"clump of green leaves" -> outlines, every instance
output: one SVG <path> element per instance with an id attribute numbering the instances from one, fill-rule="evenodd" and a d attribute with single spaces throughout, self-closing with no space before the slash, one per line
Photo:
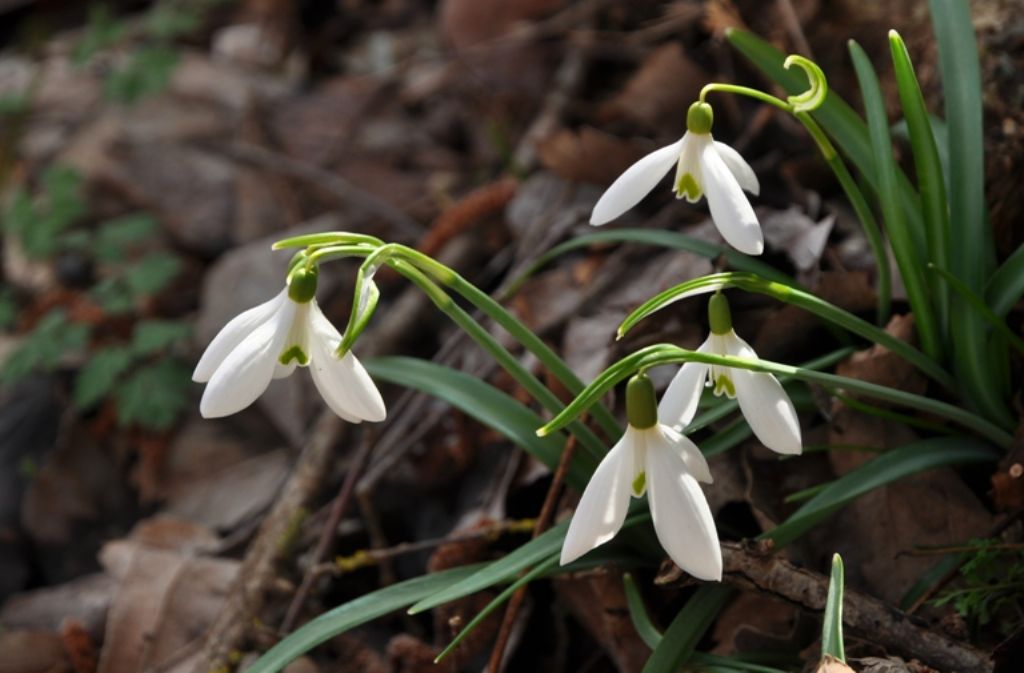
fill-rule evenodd
<path id="1" fill-rule="evenodd" d="M 5 230 L 16 236 L 27 256 L 37 259 L 49 257 L 58 252 L 62 246 L 61 237 L 86 213 L 85 203 L 82 197 L 81 179 L 76 170 L 66 166 L 57 165 L 47 168 L 43 173 L 39 191 L 34 198 L 26 189 L 16 189 L 3 218 L 3 226 Z"/>
<path id="2" fill-rule="evenodd" d="M 113 396 L 116 404 L 118 419 L 122 425 L 136 425 L 157 431 L 168 429 L 188 403 L 189 371 L 181 361 L 168 356 L 174 347 L 189 335 L 189 325 L 178 321 L 148 320 L 136 323 L 130 343 L 106 346 L 95 351 L 88 362 L 79 372 L 75 381 L 74 396 L 76 405 L 83 409 L 91 408 L 108 396 Z"/>
<path id="3" fill-rule="evenodd" d="M 938 606 L 950 604 L 977 631 L 981 629 L 996 629 L 1000 635 L 1007 635 L 1022 622 L 1022 614 L 1019 607 L 1024 598 L 1024 545 L 1006 543 L 998 538 L 970 540 L 967 559 L 960 568 L 962 587 L 950 590 L 939 596 L 933 603 Z"/>
<path id="4" fill-rule="evenodd" d="M 100 223 L 94 227 L 79 226 L 87 214 L 79 173 L 68 166 L 53 166 L 44 173 L 38 193 L 34 195 L 23 189 L 15 193 L 2 225 L 20 241 L 25 252 L 32 258 L 45 259 L 70 251 L 83 256 L 95 270 L 95 278 L 87 293 L 108 315 L 129 314 L 139 308 L 147 298 L 162 292 L 181 271 L 181 260 L 169 252 L 151 249 L 150 243 L 158 233 L 157 221 L 148 213 L 134 213 Z M 184 364 L 172 356 L 174 349 L 188 334 L 188 325 L 177 321 L 143 320 L 135 324 L 129 342 L 102 346 L 91 353 L 74 380 L 74 401 L 81 410 L 89 410 L 110 397 L 115 400 L 119 423 L 158 431 L 167 429 L 187 404 L 189 373 Z M 43 316 L 21 345 L 0 367 L 0 383 L 8 384 L 35 373 L 58 369 L 69 353 L 84 353 L 96 331 L 89 325 L 73 321 L 63 309 L 57 308 Z M 0 294 L 0 329 L 12 326 L 18 313 L 12 296 L 7 289 Z"/>
<path id="5" fill-rule="evenodd" d="M 82 67 L 99 53 L 130 41 L 133 47 L 123 62 L 111 69 L 104 83 L 104 92 L 108 99 L 123 104 L 131 104 L 146 97 L 163 91 L 169 83 L 179 60 L 179 52 L 174 41 L 197 31 L 202 25 L 206 14 L 223 0 L 163 0 L 153 4 L 139 23 L 137 30 L 129 31 L 126 22 L 116 17 L 106 4 L 95 5 L 90 12 L 88 25 L 74 52 L 74 61 Z"/>

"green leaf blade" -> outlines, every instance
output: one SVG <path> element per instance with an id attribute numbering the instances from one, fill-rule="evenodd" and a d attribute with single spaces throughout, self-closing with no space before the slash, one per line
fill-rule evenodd
<path id="1" fill-rule="evenodd" d="M 134 362 L 134 356 L 130 349 L 119 346 L 113 346 L 96 351 L 78 373 L 75 379 L 74 398 L 76 406 L 82 409 L 91 407 L 112 390 L 115 384 Z"/>
<path id="2" fill-rule="evenodd" d="M 877 189 L 888 236 L 904 283 L 923 350 L 933 359 L 940 360 L 943 352 L 943 340 L 939 329 L 935 311 L 924 275 L 924 265 L 916 239 L 921 231 L 906 220 L 898 202 L 897 168 L 893 152 L 885 106 L 877 76 L 868 56 L 856 42 L 850 41 L 849 49 L 864 101 L 874 165 L 877 172 Z"/>
<path id="3" fill-rule="evenodd" d="M 907 476 L 932 468 L 994 461 L 998 457 L 988 444 L 976 439 L 964 437 L 943 437 L 918 441 L 888 452 L 837 479 L 801 507 L 779 526 L 763 535 L 781 545 L 790 543 L 848 503 L 868 492 L 894 482 Z"/>
<path id="4" fill-rule="evenodd" d="M 480 569 L 480 564 L 455 568 L 410 579 L 367 594 L 323 614 L 298 629 L 269 650 L 248 669 L 248 673 L 278 673 L 289 663 L 318 645 L 336 636 L 379 617 L 404 608 L 427 596 L 435 593 L 468 577 Z"/>
<path id="5" fill-rule="evenodd" d="M 839 554 L 833 554 L 832 565 L 822 628 L 822 656 L 829 655 L 845 663 L 845 655 L 842 625 L 842 616 L 844 585 L 844 567 L 842 559 Z"/>
<path id="6" fill-rule="evenodd" d="M 719 613 L 728 603 L 735 593 L 734 589 L 718 584 L 709 584 L 700 587 L 687 602 L 670 624 L 645 665 L 642 673 L 674 673 L 693 656 L 696 646 Z"/>

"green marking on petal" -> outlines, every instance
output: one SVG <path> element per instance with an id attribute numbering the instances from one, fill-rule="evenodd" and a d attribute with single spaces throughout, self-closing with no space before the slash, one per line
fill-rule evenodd
<path id="1" fill-rule="evenodd" d="M 304 366 L 308 364 L 309 360 L 308 356 L 304 352 L 301 347 L 296 345 L 283 352 L 279 358 L 280 365 L 288 365 L 292 360 L 296 360 L 300 365 Z"/>
<path id="2" fill-rule="evenodd" d="M 691 202 L 698 200 L 702 195 L 702 190 L 694 176 L 690 173 L 684 173 L 677 182 L 674 190 L 678 198 L 686 197 Z"/>
<path id="3" fill-rule="evenodd" d="M 635 478 L 632 483 L 632 489 L 635 496 L 640 497 L 644 492 L 646 485 L 646 472 L 641 471 Z"/>
<path id="4" fill-rule="evenodd" d="M 720 396 L 724 393 L 730 398 L 735 398 L 736 394 L 734 385 L 730 377 L 724 374 L 720 374 L 715 381 L 714 393 L 716 396 Z"/>

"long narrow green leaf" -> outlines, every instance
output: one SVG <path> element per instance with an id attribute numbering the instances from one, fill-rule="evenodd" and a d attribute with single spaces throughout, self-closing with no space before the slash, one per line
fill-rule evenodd
<path id="1" fill-rule="evenodd" d="M 682 665 L 688 661 L 694 653 L 696 646 L 719 613 L 733 597 L 735 590 L 719 584 L 701 586 L 686 603 L 673 620 L 645 665 L 642 673 L 676 673 Z"/>
<path id="2" fill-rule="evenodd" d="M 327 612 L 304 625 L 270 649 L 248 669 L 247 673 L 278 673 L 289 663 L 318 645 L 342 633 L 386 614 L 406 607 L 413 603 L 469 577 L 482 568 L 482 563 L 447 570 L 410 579 L 367 594 Z"/>
<path id="3" fill-rule="evenodd" d="M 1000 266 L 992 276 L 985 290 L 985 297 L 994 314 L 1004 318 L 1024 294 L 1024 244 L 1010 255 Z"/>
<path id="4" fill-rule="evenodd" d="M 890 30 L 889 41 L 900 98 L 912 151 L 920 196 L 929 261 L 943 268 L 948 264 L 949 256 L 950 225 L 945 183 L 936 140 L 920 87 L 906 46 L 896 30 Z M 941 286 L 935 289 L 935 302 L 940 328 L 945 335 L 949 319 L 949 289 Z"/>
<path id="5" fill-rule="evenodd" d="M 635 582 L 630 573 L 624 573 L 623 578 L 624 591 L 627 601 L 627 605 L 631 619 L 638 634 L 647 646 L 654 650 L 663 637 L 651 620 Z"/>
<path id="6" fill-rule="evenodd" d="M 559 553 L 568 525 L 568 521 L 563 521 L 504 557 L 486 566 L 470 576 L 416 602 L 409 610 L 409 614 L 416 614 L 485 589 L 496 584 L 512 580 L 519 572 L 543 562 L 552 556 Z"/>
<path id="7" fill-rule="evenodd" d="M 934 309 L 924 276 L 924 265 L 911 227 L 898 204 L 897 169 L 888 130 L 889 126 L 878 80 L 870 61 L 863 49 L 856 42 L 850 41 L 849 49 L 864 101 L 877 178 L 877 188 L 888 235 L 914 315 L 915 324 L 924 352 L 937 361 L 942 357 L 943 345 Z"/>
<path id="8" fill-rule="evenodd" d="M 837 143 L 844 154 L 849 157 L 873 190 L 878 191 L 876 174 L 867 127 L 851 106 L 842 99 L 834 90 L 830 90 L 824 103 L 811 114 Z M 800 74 L 783 68 L 786 56 L 772 45 L 748 32 L 732 29 L 727 32 L 727 38 L 732 45 L 745 56 L 750 63 L 790 93 L 798 93 L 807 87 Z M 899 171 L 899 201 L 912 228 L 918 230 L 922 227 L 919 199 L 906 175 Z"/>
<path id="9" fill-rule="evenodd" d="M 916 473 L 936 467 L 994 461 L 998 458 L 989 445 L 977 439 L 964 437 L 943 437 L 918 441 L 888 452 L 837 479 L 801 507 L 783 523 L 762 536 L 772 539 L 779 545 L 788 544 L 853 500 L 870 491 Z"/>
<path id="10" fill-rule="evenodd" d="M 511 598 L 519 589 L 557 565 L 560 557 L 556 554 L 535 567 L 511 584 L 492 600 L 478 613 L 463 628 L 437 656 L 433 662 L 438 663 L 448 656 L 491 613 Z"/>
<path id="11" fill-rule="evenodd" d="M 994 257 L 991 231 L 986 222 L 985 189 L 985 171 L 981 80 L 977 44 L 968 0 L 928 0 L 938 48 L 947 123 L 951 172 L 950 206 L 952 231 L 952 269 L 973 291 L 980 292 L 991 271 Z"/>
<path id="12" fill-rule="evenodd" d="M 964 300 L 968 302 L 978 315 L 985 319 L 990 325 L 994 329 L 1003 336 L 1010 345 L 1024 355 L 1024 340 L 1011 330 L 1004 320 L 991 311 L 982 298 L 976 295 L 958 278 L 946 270 L 934 265 L 930 265 L 930 269 L 936 273 Z"/>
<path id="13" fill-rule="evenodd" d="M 981 82 L 977 43 L 967 0 L 928 0 L 938 47 L 948 133 L 951 179 L 949 198 L 951 227 L 950 270 L 976 294 L 982 295 L 994 265 L 994 246 L 985 203 L 985 171 Z M 956 373 L 962 381 L 969 402 L 988 416 L 1008 428 L 1014 426 L 1014 419 L 1001 395 L 1001 373 L 1008 369 L 1006 348 L 989 342 L 986 329 L 966 300 L 958 299 L 953 302 L 951 319 Z"/>
<path id="14" fill-rule="evenodd" d="M 441 399 L 475 419 L 501 433 L 553 470 L 557 467 L 565 440 L 564 436 L 541 439 L 534 432 L 543 422 L 536 414 L 511 397 L 481 380 L 445 366 L 421 359 L 397 356 L 376 358 L 364 362 L 367 370 L 376 378 L 421 391 Z M 577 451 L 567 477 L 567 482 L 580 491 L 585 487 L 597 463 L 589 454 Z"/>
<path id="15" fill-rule="evenodd" d="M 797 282 L 770 265 L 736 251 L 730 247 L 718 245 L 673 231 L 627 228 L 604 230 L 576 237 L 553 247 L 535 260 L 516 278 L 507 287 L 504 294 L 508 295 L 514 292 L 530 277 L 553 260 L 570 251 L 602 243 L 637 243 L 684 250 L 713 260 L 724 256 L 730 265 L 737 270 L 749 272 L 785 285 L 798 286 Z"/>
<path id="16" fill-rule="evenodd" d="M 845 663 L 845 651 L 843 637 L 842 619 L 844 586 L 844 567 L 843 562 L 839 554 L 834 554 L 833 558 L 822 629 L 822 656 L 829 655 Z"/>

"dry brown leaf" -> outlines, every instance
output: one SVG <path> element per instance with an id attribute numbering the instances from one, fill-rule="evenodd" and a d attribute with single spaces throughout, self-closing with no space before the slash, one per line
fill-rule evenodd
<path id="1" fill-rule="evenodd" d="M 71 673 L 73 669 L 64 649 L 64 645 L 60 637 L 51 633 L 27 631 L 0 632 L 0 673 Z"/>
<path id="2" fill-rule="evenodd" d="M 505 34 L 519 22 L 537 18 L 549 13 L 562 5 L 565 0 L 518 0 L 514 3 L 503 0 L 443 0 L 439 9 L 440 33 L 457 49 L 462 49 Z"/>
<path id="3" fill-rule="evenodd" d="M 687 56 L 679 42 L 669 42 L 651 52 L 619 93 L 602 105 L 597 112 L 597 120 L 601 126 L 620 119 L 626 119 L 654 129 L 682 133 L 685 129 L 685 120 L 688 108 L 697 98 L 701 88 L 708 78 L 703 69 Z"/>
<path id="4" fill-rule="evenodd" d="M 564 179 L 605 185 L 610 183 L 645 153 L 634 144 L 590 127 L 583 127 L 578 132 L 562 129 L 539 141 L 537 147 L 539 159 L 543 165 Z"/>
<path id="5" fill-rule="evenodd" d="M 621 574 L 610 572 L 576 577 L 560 577 L 554 581 L 554 587 L 560 599 L 566 603 L 572 613 L 615 664 L 617 670 L 624 673 L 642 670 L 651 651 L 639 637 L 629 615 Z"/>
<path id="6" fill-rule="evenodd" d="M 811 620 L 802 620 L 799 608 L 772 597 L 761 594 L 744 592 L 727 606 L 716 621 L 712 635 L 715 642 L 719 644 L 715 651 L 722 654 L 739 651 L 778 652 L 792 652 L 801 650 L 808 642 L 808 627 L 812 627 Z"/>
<path id="7" fill-rule="evenodd" d="M 117 673 L 121 671 L 142 670 L 148 666 L 165 666 L 171 671 L 187 670 L 188 661 L 199 654 L 198 648 L 188 648 L 215 619 L 224 605 L 239 567 L 238 561 L 192 557 L 174 552 L 149 548 L 135 541 L 123 540 L 106 544 L 101 554 L 101 563 L 122 582 L 108 614 L 104 644 L 100 656 L 99 673 Z"/>
<path id="8" fill-rule="evenodd" d="M 924 375 L 905 359 L 881 345 L 876 345 L 868 349 L 855 353 L 837 366 L 836 374 L 920 395 L 926 391 L 928 383 Z M 886 332 L 900 340 L 912 344 L 914 343 L 914 323 L 912 314 L 893 316 L 886 327 Z"/>

